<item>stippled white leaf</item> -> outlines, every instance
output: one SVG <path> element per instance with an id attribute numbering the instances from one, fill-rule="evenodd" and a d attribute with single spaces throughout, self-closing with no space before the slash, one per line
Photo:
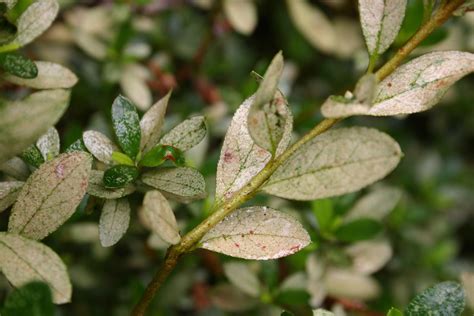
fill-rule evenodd
<path id="1" fill-rule="evenodd" d="M 279 144 L 288 128 L 292 129 L 292 117 L 285 100 L 284 96 L 277 90 L 278 82 L 282 73 L 284 64 L 281 52 L 279 52 L 274 58 L 269 66 L 259 87 L 254 97 L 253 102 L 250 108 L 247 121 L 249 133 L 256 144 L 261 147 L 269 151 L 270 153 L 275 154 Z"/>
<path id="2" fill-rule="evenodd" d="M 357 115 L 366 115 L 370 110 L 370 104 L 365 104 L 353 99 L 351 99 L 341 96 L 330 96 L 326 100 L 321 107 L 321 112 L 324 117 L 329 118 L 342 118 Z"/>
<path id="3" fill-rule="evenodd" d="M 23 46 L 29 43 L 44 32 L 53 22 L 59 10 L 59 5 L 56 0 L 42 0 L 33 2 L 18 19 L 17 24 L 18 31 L 14 42 L 21 46 Z"/>
<path id="4" fill-rule="evenodd" d="M 155 191 L 147 191 L 143 200 L 143 205 L 140 211 L 142 219 L 145 223 L 145 225 L 167 242 L 171 244 L 177 244 L 180 240 L 179 230 L 175 216 L 166 198 L 158 191 L 154 190 Z"/>
<path id="5" fill-rule="evenodd" d="M 311 200 L 339 195 L 356 191 L 384 177 L 398 165 L 402 155 L 399 145 L 388 135 L 374 129 L 359 127 L 343 128 L 329 131 L 315 138 L 299 148 L 292 156 L 279 167 L 264 186 L 265 192 L 281 197 L 298 200 Z"/>
<path id="6" fill-rule="evenodd" d="M 210 299 L 213 305 L 217 306 L 221 310 L 229 312 L 243 312 L 248 310 L 256 306 L 259 300 L 250 297 L 234 286 L 230 284 L 220 284 L 213 288 L 210 292 Z"/>
<path id="7" fill-rule="evenodd" d="M 0 171 L 4 172 L 5 174 L 22 181 L 27 179 L 30 173 L 30 172 L 28 165 L 20 158 L 18 157 L 14 157 L 0 165 Z"/>
<path id="8" fill-rule="evenodd" d="M 391 212 L 400 200 L 402 196 L 402 191 L 398 188 L 386 186 L 381 186 L 376 188 L 366 195 L 359 199 L 353 207 L 349 210 L 344 218 L 346 222 L 361 218 L 371 218 L 376 220 L 380 220 L 382 219 Z"/>
<path id="9" fill-rule="evenodd" d="M 266 207 L 250 207 L 248 208 L 240 209 L 225 218 L 208 232 L 202 239 L 200 243 L 202 248 L 226 254 L 230 256 L 254 260 L 263 260 L 274 259 L 287 256 L 292 254 L 307 246 L 311 241 L 309 236 L 301 224 L 296 219 L 289 215 Z"/>
<path id="10" fill-rule="evenodd" d="M 112 163 L 112 153 L 118 150 L 116 146 L 112 142 L 109 138 L 100 132 L 96 131 L 87 131 L 83 133 L 83 138 L 84 144 L 89 152 L 97 159 L 102 162 L 108 164 Z"/>
<path id="11" fill-rule="evenodd" d="M 391 258 L 393 252 L 390 243 L 386 240 L 372 240 L 370 241 L 366 241 L 358 242 L 346 248 L 346 252 L 352 259 L 352 268 L 353 270 L 367 275 L 376 272 L 386 265 Z"/>
<path id="12" fill-rule="evenodd" d="M 287 0 L 287 4 L 289 8 L 289 13 L 292 20 L 296 27 L 307 40 L 316 48 L 324 52 L 329 53 L 333 51 L 338 44 L 334 27 L 329 19 L 325 16 L 323 12 L 315 6 L 311 5 L 308 0 Z"/>
<path id="13" fill-rule="evenodd" d="M 386 51 L 397 36 L 404 18 L 407 2 L 406 0 L 392 0 L 388 1 L 384 0 L 359 0 L 359 9 L 362 28 L 368 49 L 370 55 L 379 55 Z"/>
<path id="14" fill-rule="evenodd" d="M 95 170 L 91 170 L 89 178 L 89 182 L 87 192 L 90 195 L 105 199 L 117 199 L 129 195 L 135 191 L 135 187 L 131 184 L 126 186 L 122 188 L 113 189 L 105 187 L 103 183 L 104 171 Z"/>
<path id="15" fill-rule="evenodd" d="M 240 189 L 252 178 L 261 171 L 271 158 L 271 154 L 269 152 L 255 144 L 248 130 L 246 123 L 250 107 L 253 101 L 253 97 L 250 97 L 243 103 L 235 113 L 226 134 L 218 163 L 216 185 L 216 200 L 227 199 Z M 277 156 L 283 152 L 288 146 L 291 140 L 291 130 L 292 126 L 288 126 L 277 150 Z"/>
<path id="16" fill-rule="evenodd" d="M 68 276 L 66 267 L 58 255 L 48 247 L 43 244 L 36 241 L 25 238 L 16 234 L 2 232 L 0 235 L 0 270 L 4 273 L 6 277 L 16 288 L 32 281 L 38 281 L 47 283 L 52 291 L 53 301 L 57 304 L 62 304 L 70 301 L 72 292 L 72 287 Z"/>
<path id="17" fill-rule="evenodd" d="M 182 151 L 185 151 L 191 148 L 200 143 L 203 138 L 205 137 L 207 130 L 204 116 L 197 116 L 186 120 L 181 123 L 175 127 L 161 138 L 160 144 L 166 145 L 170 145 L 179 149 Z"/>
<path id="18" fill-rule="evenodd" d="M 171 94 L 171 90 L 170 92 L 157 102 L 145 113 L 140 121 L 141 135 L 141 149 L 143 153 L 145 153 L 154 147 L 159 141 L 166 111 Z"/>
<path id="19" fill-rule="evenodd" d="M 126 232 L 129 226 L 130 218 L 130 206 L 128 201 L 125 197 L 120 199 L 106 200 L 102 209 L 99 225 L 99 237 L 102 246 L 107 247 L 114 245 L 119 241 Z"/>
<path id="20" fill-rule="evenodd" d="M 368 300 L 376 298 L 380 294 L 381 290 L 380 286 L 374 278 L 349 270 L 334 268 L 329 268 L 324 275 L 324 284 L 329 295 L 336 297 L 361 300 Z"/>
<path id="21" fill-rule="evenodd" d="M 71 88 L 77 83 L 78 79 L 76 75 L 67 68 L 61 65 L 54 63 L 42 61 L 35 61 L 36 66 L 38 70 L 38 74 L 36 78 L 30 79 L 25 79 L 12 75 L 5 74 L 4 79 L 15 84 L 30 87 L 36 89 L 48 89 Z"/>
<path id="22" fill-rule="evenodd" d="M 461 280 L 463 285 L 466 298 L 466 302 L 469 307 L 474 310 L 474 273 L 466 272 L 465 272 L 461 274 Z"/>
<path id="23" fill-rule="evenodd" d="M 152 101 L 152 95 L 150 90 L 147 85 L 148 76 L 148 70 L 144 67 L 138 64 L 130 64 L 125 67 L 121 75 L 120 80 L 120 85 L 124 93 L 140 110 L 145 111 L 150 108 Z"/>
<path id="24" fill-rule="evenodd" d="M 232 284 L 238 288 L 243 292 L 252 297 L 258 297 L 260 293 L 260 283 L 254 271 L 251 270 L 248 264 L 241 262 L 230 261 L 224 264 L 224 272 L 226 276 Z"/>
<path id="25" fill-rule="evenodd" d="M 34 142 L 52 126 L 57 122 L 67 107 L 69 102 L 70 91 L 65 90 L 48 90 L 34 93 L 23 100 L 8 102 L 0 106 L 0 163 L 1 163 L 20 153 Z"/>
<path id="26" fill-rule="evenodd" d="M 7 182 L 0 182 L 0 212 L 4 211 L 6 209 L 12 205 L 16 200 L 20 191 L 24 184 L 24 182 L 18 181 L 9 181 Z"/>
<path id="27" fill-rule="evenodd" d="M 417 58 L 398 68 L 396 71 L 379 83 L 373 106 L 368 113 L 370 115 L 383 116 L 416 113 L 427 110 L 436 104 L 442 97 L 451 85 L 466 75 L 474 71 L 474 54 L 472 53 L 453 51 L 441 51 L 427 54 Z"/>
<path id="28" fill-rule="evenodd" d="M 322 309 L 316 309 L 318 310 L 313 310 L 313 316 L 334 316 L 336 315 L 332 312 Z"/>
<path id="29" fill-rule="evenodd" d="M 63 154 L 52 160 L 43 164 L 29 177 L 21 191 L 16 202 L 13 207 L 9 221 L 8 232 L 17 233 L 29 238 L 40 240 L 47 236 L 54 231 L 72 215 L 86 192 L 92 160 L 89 154 L 82 152 L 72 152 Z"/>
<path id="30" fill-rule="evenodd" d="M 186 167 L 180 167 L 176 168 L 162 168 L 147 172 L 142 175 L 142 182 L 161 191 L 167 197 L 183 202 L 189 202 L 193 200 L 200 199 L 206 196 L 205 181 L 201 173 L 192 168 Z"/>
<path id="31" fill-rule="evenodd" d="M 253 0 L 241 1 L 243 0 L 224 0 L 223 5 L 224 12 L 230 23 L 233 28 L 238 32 L 245 35 L 250 35 L 254 30 L 257 24 L 258 19 L 256 6 Z"/>
<path id="32" fill-rule="evenodd" d="M 50 160 L 58 155 L 60 151 L 60 138 L 57 130 L 52 126 L 48 131 L 39 138 L 36 143 L 36 146 L 39 150 L 44 160 L 46 161 Z"/>

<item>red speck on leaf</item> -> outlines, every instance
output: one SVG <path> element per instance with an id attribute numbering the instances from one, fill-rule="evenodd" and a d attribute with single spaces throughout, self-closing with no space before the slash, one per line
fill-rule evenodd
<path id="1" fill-rule="evenodd" d="M 238 243 L 234 243 L 235 247 L 240 248 L 240 245 Z"/>
<path id="2" fill-rule="evenodd" d="M 292 246 L 290 249 L 290 251 L 295 252 L 297 252 L 300 248 L 300 246 L 298 245 L 294 245 L 296 246 Z"/>
<path id="3" fill-rule="evenodd" d="M 224 157 L 224 162 L 228 163 L 232 160 L 233 156 L 234 155 L 230 152 L 225 152 Z"/>
<path id="4" fill-rule="evenodd" d="M 64 168 L 65 168 L 63 164 L 58 164 L 55 169 L 55 173 L 58 178 L 62 179 L 64 176 Z"/>

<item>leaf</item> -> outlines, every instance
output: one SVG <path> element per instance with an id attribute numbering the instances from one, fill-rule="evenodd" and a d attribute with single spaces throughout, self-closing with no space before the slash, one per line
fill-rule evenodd
<path id="1" fill-rule="evenodd" d="M 22 286 L 11 293 L 6 299 L 3 307 L 1 311 L 2 315 L 7 316 L 47 316 L 54 315 L 54 306 L 52 300 L 52 294 L 49 286 L 45 283 L 34 281 Z"/>
<path id="2" fill-rule="evenodd" d="M 241 34 L 248 35 L 252 34 L 257 24 L 258 20 L 257 9 L 255 4 L 252 0 L 248 1 L 234 0 L 224 0 L 223 5 L 224 12 L 232 27 L 234 29 Z"/>
<path id="3" fill-rule="evenodd" d="M 141 215 L 143 220 L 153 233 L 154 233 L 161 237 L 162 239 L 170 244 L 177 244 L 181 238 L 179 234 L 179 231 L 175 216 L 167 200 L 159 191 L 153 190 L 146 193 L 143 201 L 143 205 L 141 211 Z"/>
<path id="4" fill-rule="evenodd" d="M 30 171 L 28 165 L 26 165 L 24 161 L 18 157 L 14 157 L 0 165 L 0 171 L 1 171 L 5 174 L 14 178 L 22 181 L 27 179 L 30 173 Z"/>
<path id="5" fill-rule="evenodd" d="M 116 165 L 106 170 L 104 174 L 103 180 L 103 184 L 108 188 L 120 188 L 125 186 L 133 182 L 137 178 L 139 174 L 138 170 L 135 166 L 123 165 Z"/>
<path id="6" fill-rule="evenodd" d="M 42 156 L 45 162 L 46 161 L 50 160 L 58 155 L 60 151 L 60 140 L 58 132 L 54 127 L 50 127 L 46 133 L 41 136 L 36 142 L 36 146 L 41 153 Z"/>
<path id="7" fill-rule="evenodd" d="M 247 120 L 248 128 L 250 134 L 255 143 L 259 146 L 269 151 L 273 155 L 275 154 L 279 144 L 288 128 L 292 130 L 292 115 L 288 108 L 283 94 L 277 91 L 277 87 L 279 79 L 283 70 L 283 58 L 281 52 L 275 56 L 266 72 L 262 82 L 255 94 L 254 100 L 250 108 Z"/>
<path id="8" fill-rule="evenodd" d="M 88 151 L 83 141 L 82 137 L 75 141 L 70 145 L 66 148 L 65 152 L 69 152 L 80 151 L 88 152 Z"/>
<path id="9" fill-rule="evenodd" d="M 7 102 L 0 106 L 0 163 L 1 163 L 20 153 L 35 141 L 59 120 L 68 105 L 69 101 L 70 92 L 65 90 L 50 90 L 33 93 L 25 99 L 19 101 Z"/>
<path id="10" fill-rule="evenodd" d="M 45 161 L 39 149 L 34 145 L 31 145 L 23 151 L 21 155 L 21 157 L 25 162 L 34 167 L 37 168 L 42 164 L 45 162 Z"/>
<path id="11" fill-rule="evenodd" d="M 82 138 L 85 146 L 90 153 L 98 160 L 107 164 L 112 164 L 112 156 L 113 152 L 118 149 L 116 147 L 109 138 L 100 132 L 96 131 L 85 131 Z"/>
<path id="12" fill-rule="evenodd" d="M 338 46 L 336 33 L 334 27 L 329 20 L 319 8 L 310 4 L 309 0 L 300 0 L 296 1 L 292 0 L 286 0 L 289 11 L 290 17 L 295 26 L 312 46 L 326 53 L 331 53 Z"/>
<path id="13" fill-rule="evenodd" d="M 19 195 L 17 201 L 13 206 L 9 220 L 8 231 L 13 233 L 17 233 L 29 238 L 39 240 L 44 238 L 54 231 L 68 219 L 74 212 L 86 192 L 91 164 L 92 160 L 89 154 L 82 152 L 75 152 L 60 155 L 56 158 L 43 164 L 29 177 Z"/>
<path id="14" fill-rule="evenodd" d="M 133 166 L 135 165 L 133 160 L 128 156 L 127 155 L 120 152 L 114 151 L 111 156 L 113 162 L 117 163 L 118 164 L 122 164 L 126 165 Z"/>
<path id="15" fill-rule="evenodd" d="M 221 152 L 217 170 L 216 183 L 216 200 L 228 199 L 237 191 L 247 184 L 255 175 L 261 171 L 271 158 L 271 154 L 264 149 L 256 145 L 250 135 L 246 124 L 250 106 L 253 102 L 253 97 L 250 97 L 241 105 L 234 115 L 225 137 Z M 276 154 L 279 155 L 287 148 L 291 139 L 291 127 L 289 123 Z"/>
<path id="16" fill-rule="evenodd" d="M 329 131 L 313 139 L 302 146 L 286 161 L 279 167 L 264 186 L 264 191 L 277 196 L 297 200 L 311 200 L 340 195 L 356 191 L 384 177 L 396 167 L 400 160 L 402 155 L 399 145 L 388 135 L 374 129 L 359 127 L 343 128 Z"/>
<path id="17" fill-rule="evenodd" d="M 35 61 L 37 69 L 37 76 L 33 77 L 35 79 L 30 79 L 28 78 L 24 79 L 20 76 L 16 76 L 15 74 L 4 76 L 4 79 L 12 83 L 37 89 L 56 89 L 63 88 L 65 89 L 73 87 L 77 83 L 78 79 L 76 75 L 68 69 L 58 64 L 44 61 Z"/>
<path id="18" fill-rule="evenodd" d="M 143 156 L 139 163 L 141 166 L 150 167 L 156 167 L 162 165 L 166 161 L 172 161 L 175 165 L 180 166 L 185 165 L 185 157 L 182 151 L 177 148 L 167 145 L 156 145 Z"/>
<path id="19" fill-rule="evenodd" d="M 258 300 L 250 297 L 244 293 L 234 286 L 229 284 L 220 284 L 213 288 L 210 292 L 210 299 L 213 305 L 217 306 L 221 310 L 229 312 L 242 312 L 247 311 L 257 305 Z"/>
<path id="20" fill-rule="evenodd" d="M 388 311 L 387 316 L 403 316 L 403 313 L 399 310 L 393 307 Z"/>
<path id="21" fill-rule="evenodd" d="M 385 240 L 375 240 L 371 241 L 364 241 L 356 243 L 348 247 L 345 251 L 352 259 L 352 269 L 366 275 L 374 273 L 384 267 L 391 258 L 393 253 L 392 248 L 389 242 Z"/>
<path id="22" fill-rule="evenodd" d="M 205 118 L 202 116 L 197 116 L 186 120 L 181 123 L 163 136 L 160 141 L 160 144 L 173 146 L 184 152 L 191 148 L 200 143 L 205 136 L 207 132 L 207 130 L 205 122 Z"/>
<path id="23" fill-rule="evenodd" d="M 359 0 L 359 10 L 362 29 L 368 49 L 370 55 L 378 56 L 385 52 L 395 39 L 397 36 L 403 21 L 407 4 L 407 0 L 392 0 L 388 1 L 382 0 Z"/>
<path id="24" fill-rule="evenodd" d="M 32 281 L 39 281 L 47 283 L 50 287 L 53 297 L 53 302 L 57 304 L 69 303 L 72 292 L 71 284 L 67 272 L 66 267 L 58 255 L 46 246 L 36 241 L 25 238 L 16 234 L 2 232 L 0 235 L 0 268 L 8 280 L 16 287 L 22 286 Z"/>
<path id="25" fill-rule="evenodd" d="M 24 184 L 24 182 L 18 181 L 8 181 L 6 182 L 0 182 L 0 212 L 4 211 L 5 210 L 13 204 L 16 200 L 20 191 Z"/>
<path id="26" fill-rule="evenodd" d="M 319 229 L 323 232 L 330 230 L 333 224 L 335 217 L 333 204 L 331 199 L 320 199 L 312 203 L 312 209 L 317 221 Z"/>
<path id="27" fill-rule="evenodd" d="M 128 64 L 123 68 L 120 78 L 120 85 L 124 93 L 140 110 L 145 111 L 151 107 L 152 101 L 152 93 L 148 87 L 147 82 L 149 76 L 148 71 L 145 67 L 138 64 Z"/>
<path id="28" fill-rule="evenodd" d="M 140 121 L 141 135 L 141 143 L 140 147 L 143 153 L 145 153 L 154 147 L 159 141 L 166 111 L 171 94 L 170 90 L 164 97 L 157 102 L 145 113 Z"/>
<path id="29" fill-rule="evenodd" d="M 345 222 L 355 219 L 363 217 L 377 220 L 381 220 L 393 210 L 400 200 L 402 196 L 402 191 L 398 188 L 386 186 L 376 188 L 357 201 L 353 207 L 349 210 L 344 218 Z"/>
<path id="30" fill-rule="evenodd" d="M 140 128 L 139 117 L 135 107 L 128 99 L 120 95 L 114 101 L 112 107 L 112 116 L 113 126 L 119 145 L 126 154 L 134 160 L 140 149 L 141 133 Z"/>
<path id="31" fill-rule="evenodd" d="M 179 168 L 162 168 L 144 173 L 141 178 L 144 183 L 157 189 L 170 198 L 173 199 L 184 202 L 189 202 L 193 200 L 204 198 L 206 195 L 205 180 L 201 173 L 192 168 L 186 167 L 181 167 Z"/>
<path id="32" fill-rule="evenodd" d="M 37 77 L 38 73 L 38 69 L 34 62 L 27 58 L 22 55 L 14 53 L 6 53 L 4 54 L 0 54 L 0 67 L 8 74 L 16 76 L 20 78 L 31 79 Z"/>
<path id="33" fill-rule="evenodd" d="M 258 298 L 260 293 L 260 283 L 256 275 L 250 268 L 248 264 L 240 262 L 231 261 L 224 264 L 224 272 L 226 276 L 232 284 L 246 294 L 252 297 Z"/>
<path id="34" fill-rule="evenodd" d="M 375 279 L 369 276 L 359 274 L 351 270 L 347 270 L 335 268 L 329 268 L 324 275 L 324 285 L 326 288 L 328 295 L 340 298 L 344 298 L 358 300 L 371 300 L 379 296 L 381 289 L 379 285 Z"/>
<path id="35" fill-rule="evenodd" d="M 313 316 L 334 316 L 335 314 L 326 310 L 322 309 L 315 309 L 317 310 L 313 310 Z"/>
<path id="36" fill-rule="evenodd" d="M 346 98 L 342 96 L 330 96 L 326 100 L 321 107 L 321 113 L 324 117 L 329 118 L 343 118 L 358 115 L 367 115 L 370 110 L 370 105 L 362 103 L 356 100 Z"/>
<path id="37" fill-rule="evenodd" d="M 389 76 L 379 83 L 373 106 L 367 115 L 384 116 L 415 113 L 427 110 L 437 104 L 449 87 L 466 75 L 474 71 L 474 54 L 465 52 L 451 51 L 442 51 L 426 54 L 411 61 L 400 67 Z"/>
<path id="38" fill-rule="evenodd" d="M 125 197 L 120 199 L 106 200 L 103 207 L 100 219 L 99 228 L 99 234 L 101 245 L 104 247 L 108 247 L 114 245 L 121 239 L 128 229 L 130 220 L 130 206 L 128 201 Z"/>
<path id="39" fill-rule="evenodd" d="M 44 0 L 40 1 L 37 1 L 31 4 L 19 18 L 17 22 L 18 29 L 18 33 L 14 41 L 17 44 L 21 47 L 29 43 L 48 29 L 56 17 L 59 10 L 59 5 L 56 0 Z"/>
<path id="40" fill-rule="evenodd" d="M 460 284 L 448 281 L 440 283 L 429 288 L 416 296 L 409 304 L 405 312 L 406 316 L 430 315 L 431 316 L 450 316 L 461 315 L 464 309 L 464 302 L 465 298 L 463 290 Z"/>
<path id="41" fill-rule="evenodd" d="M 335 231 L 335 235 L 339 240 L 347 242 L 351 242 L 363 240 L 370 239 L 374 237 L 381 231 L 382 227 L 380 223 L 374 220 L 366 218 L 360 218 L 342 225 Z"/>
<path id="42" fill-rule="evenodd" d="M 472 309 L 474 309 L 474 273 L 466 272 L 465 272 L 461 274 L 461 279 L 464 289 L 466 297 L 467 305 Z"/>
<path id="43" fill-rule="evenodd" d="M 237 210 L 225 218 L 208 232 L 202 239 L 200 243 L 202 248 L 222 253 L 230 256 L 254 260 L 263 260 L 274 259 L 290 255 L 300 250 L 308 245 L 311 241 L 309 235 L 298 221 L 289 215 L 266 207 L 250 207 Z"/>
<path id="44" fill-rule="evenodd" d="M 91 170 L 89 180 L 89 184 L 87 189 L 87 193 L 94 196 L 105 199 L 117 199 L 129 195 L 135 191 L 135 187 L 130 184 L 122 188 L 110 189 L 112 188 L 106 188 L 103 182 L 104 172 L 97 170 Z"/>

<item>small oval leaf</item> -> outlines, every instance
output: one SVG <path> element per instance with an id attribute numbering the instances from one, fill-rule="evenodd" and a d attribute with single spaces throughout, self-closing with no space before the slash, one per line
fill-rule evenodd
<path id="1" fill-rule="evenodd" d="M 0 67 L 8 74 L 10 74 L 19 78 L 30 79 L 34 78 L 38 76 L 38 71 L 37 67 L 35 63 L 29 59 L 19 54 L 13 53 L 6 53 L 4 54 L 0 54 Z"/>
<path id="2" fill-rule="evenodd" d="M 141 143 L 140 147 L 143 153 L 145 153 L 154 147 L 159 141 L 166 111 L 171 94 L 171 90 L 161 99 L 157 102 L 145 113 L 140 121 L 141 135 Z"/>
<path id="3" fill-rule="evenodd" d="M 186 151 L 191 148 L 200 143 L 203 138 L 205 137 L 207 130 L 204 116 L 197 116 L 186 120 L 181 123 L 163 136 L 160 141 L 160 144 L 173 146 L 177 148 L 182 151 Z"/>
<path id="4" fill-rule="evenodd" d="M 50 160 L 58 155 L 60 151 L 60 138 L 57 130 L 52 126 L 48 131 L 39 138 L 36 143 L 36 146 L 41 153 L 42 156 L 45 162 L 46 161 Z"/>
<path id="5" fill-rule="evenodd" d="M 114 188 L 116 189 L 106 188 L 103 182 L 104 172 L 97 170 L 91 170 L 90 174 L 89 183 L 87 190 L 87 193 L 90 195 L 105 199 L 117 199 L 129 195 L 135 191 L 135 187 L 132 185 L 128 185 L 122 188 Z"/>
<path id="6" fill-rule="evenodd" d="M 114 101 L 112 107 L 112 116 L 113 126 L 119 145 L 126 154 L 134 160 L 140 149 L 141 133 L 140 128 L 139 117 L 135 107 L 128 99 L 120 95 Z"/>
<path id="7" fill-rule="evenodd" d="M 139 174 L 138 170 L 135 166 L 123 165 L 116 165 L 106 170 L 104 174 L 103 180 L 103 184 L 108 188 L 121 188 L 133 182 L 137 178 Z"/>
<path id="8" fill-rule="evenodd" d="M 252 0 L 248 1 L 234 0 L 224 0 L 223 5 L 224 12 L 230 23 L 233 28 L 238 32 L 245 35 L 250 35 L 254 30 L 257 24 L 258 18 L 256 6 Z"/>
<path id="9" fill-rule="evenodd" d="M 116 147 L 109 138 L 100 132 L 96 131 L 85 131 L 82 138 L 85 146 L 90 153 L 98 160 L 107 164 L 112 164 L 112 153 L 118 149 Z"/>
<path id="10" fill-rule="evenodd" d="M 18 196 L 20 191 L 24 184 L 24 182 L 18 181 L 10 181 L 6 182 L 0 182 L 0 212 L 4 211 L 5 210 L 13 204 L 16 200 Z"/>
<path id="11" fill-rule="evenodd" d="M 125 197 L 120 199 L 106 200 L 103 207 L 99 224 L 99 236 L 102 247 L 109 247 L 117 243 L 121 239 L 128 229 L 130 220 L 130 206 L 128 201 Z"/>
<path id="12" fill-rule="evenodd" d="M 300 223 L 290 215 L 265 207 L 251 207 L 240 209 L 225 218 L 208 232 L 202 239 L 200 243 L 202 248 L 222 253 L 230 256 L 254 260 L 263 260 L 274 259 L 290 255 L 300 250 L 308 245 L 311 241 L 308 234 Z"/>
<path id="13" fill-rule="evenodd" d="M 257 277 L 255 272 L 251 270 L 248 264 L 241 262 L 230 261 L 224 264 L 224 272 L 226 276 L 232 284 L 238 288 L 243 292 L 252 297 L 258 297 L 260 293 L 260 283 Z"/>

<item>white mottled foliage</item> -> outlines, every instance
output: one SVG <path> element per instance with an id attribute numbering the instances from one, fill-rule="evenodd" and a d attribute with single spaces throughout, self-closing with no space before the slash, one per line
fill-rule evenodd
<path id="1" fill-rule="evenodd" d="M 246 118 L 248 117 L 249 109 L 253 101 L 253 97 L 250 97 L 243 103 L 235 113 L 226 134 L 223 144 L 217 169 L 216 190 L 216 199 L 218 200 L 230 198 L 234 193 L 240 189 L 258 173 L 262 170 L 271 157 L 269 152 L 255 144 L 249 133 L 246 123 Z M 292 126 L 287 126 L 285 132 L 276 152 L 277 156 L 283 152 L 288 146 L 291 140 L 291 132 Z"/>
<path id="2" fill-rule="evenodd" d="M 329 268 L 323 276 L 325 286 L 328 294 L 329 295 L 336 297 L 359 300 L 370 300 L 375 298 L 380 294 L 381 290 L 380 286 L 374 278 L 347 269 Z"/>
<path id="3" fill-rule="evenodd" d="M 359 6 L 361 25 L 368 49 L 370 55 L 379 55 L 386 51 L 389 46 L 390 46 L 397 36 L 404 18 L 407 2 L 406 0 L 359 0 Z"/>
<path id="4" fill-rule="evenodd" d="M 359 218 L 371 218 L 375 220 L 380 220 L 390 213 L 398 203 L 402 196 L 402 192 L 399 188 L 384 186 L 376 187 L 369 193 L 358 200 L 353 207 L 349 210 L 344 218 L 346 222 Z"/>
<path id="5" fill-rule="evenodd" d="M 315 138 L 302 146 L 286 161 L 275 171 L 263 188 L 265 192 L 281 197 L 297 200 L 311 200 L 340 195 L 356 191 L 384 177 L 397 166 L 402 155 L 399 145 L 388 135 L 373 129 L 358 127 L 344 128 L 329 131 Z"/>
<path id="6" fill-rule="evenodd" d="M 14 41 L 19 45 L 23 46 L 29 43 L 44 32 L 53 22 L 59 10 L 59 3 L 55 0 L 42 0 L 40 1 L 36 1 L 31 4 L 19 18 L 17 22 L 17 35 Z"/>
<path id="7" fill-rule="evenodd" d="M 141 143 L 140 147 L 143 153 L 145 153 L 154 147 L 159 141 L 166 111 L 171 94 L 171 90 L 170 92 L 157 102 L 145 113 L 140 121 L 141 135 Z"/>
<path id="8" fill-rule="evenodd" d="M 226 254 L 230 256 L 255 260 L 263 260 L 274 259 L 290 255 L 300 250 L 308 245 L 311 241 L 309 236 L 303 227 L 296 219 L 289 215 L 266 207 L 251 207 L 240 209 L 231 214 L 210 230 L 202 239 L 200 243 L 201 247 L 210 250 Z"/>
<path id="9" fill-rule="evenodd" d="M 32 281 L 39 281 L 47 283 L 51 289 L 54 303 L 61 304 L 69 302 L 72 294 L 72 287 L 68 276 L 66 267 L 58 255 L 48 247 L 36 241 L 22 237 L 16 234 L 2 232 L 0 235 L 0 269 L 6 277 L 16 288 Z"/>
<path id="10" fill-rule="evenodd" d="M 13 157 L 7 161 L 2 164 L 0 164 L 0 171 L 4 172 L 5 174 L 10 176 L 18 180 L 19 180 L 23 181 L 27 179 L 30 173 L 29 167 L 28 166 L 21 158 L 17 157 Z"/>
<path id="11" fill-rule="evenodd" d="M 52 126 L 57 122 L 67 107 L 69 102 L 70 91 L 58 89 L 37 92 L 30 95 L 23 100 L 7 102 L 0 107 L 0 163 L 5 161 L 20 153 L 34 142 Z"/>
<path id="12" fill-rule="evenodd" d="M 106 200 L 103 206 L 99 224 L 99 237 L 102 246 L 107 247 L 114 245 L 121 239 L 128 229 L 130 220 L 130 206 L 128 200 L 125 198 L 118 199 Z"/>
<path id="13" fill-rule="evenodd" d="M 141 209 L 141 216 L 146 226 L 150 228 L 153 232 L 161 237 L 165 241 L 171 244 L 177 244 L 180 240 L 179 230 L 175 216 L 166 198 L 158 191 L 154 190 L 155 191 L 147 191 L 143 200 L 143 205 Z"/>
<path id="14" fill-rule="evenodd" d="M 232 27 L 238 32 L 242 34 L 247 35 L 251 34 L 254 30 L 257 24 L 258 19 L 256 6 L 253 0 L 241 1 L 243 0 L 223 0 L 223 7 L 225 14 L 229 21 Z"/>
<path id="15" fill-rule="evenodd" d="M 391 258 L 393 253 L 390 243 L 386 240 L 370 240 L 368 241 L 364 241 L 358 242 L 346 248 L 345 252 L 352 258 L 352 268 L 353 270 L 366 275 L 374 273 L 384 267 Z"/>
<path id="16" fill-rule="evenodd" d="M 136 63 L 125 66 L 121 74 L 120 81 L 120 85 L 123 91 L 124 95 L 128 97 L 140 110 L 145 111 L 151 107 L 152 101 L 152 95 L 150 89 L 148 88 L 147 81 L 149 77 L 148 69 L 141 65 Z"/>
<path id="17" fill-rule="evenodd" d="M 317 310 L 313 310 L 313 316 L 335 316 L 335 314 L 326 310 L 322 309 L 315 309 Z"/>
<path id="18" fill-rule="evenodd" d="M 78 79 L 76 75 L 67 68 L 61 65 L 54 63 L 43 61 L 35 61 L 36 66 L 38 70 L 38 74 L 36 78 L 30 79 L 25 79 L 12 75 L 7 74 L 3 76 L 6 80 L 15 84 L 30 87 L 36 89 L 55 89 L 64 88 L 64 89 L 73 87 L 77 83 Z"/>
<path id="19" fill-rule="evenodd" d="M 18 181 L 7 181 L 5 182 L 0 182 L 0 212 L 4 211 L 6 209 L 12 205 L 16 200 L 19 193 L 24 184 L 24 182 Z"/>
<path id="20" fill-rule="evenodd" d="M 241 290 L 234 286 L 230 284 L 219 284 L 210 291 L 210 299 L 213 305 L 224 311 L 229 312 L 239 312 L 241 313 L 253 308 L 257 305 L 258 301 L 242 292 Z"/>
<path id="21" fill-rule="evenodd" d="M 142 181 L 146 184 L 151 186 L 157 189 L 170 198 L 183 202 L 188 202 L 205 197 L 206 193 L 204 176 L 195 169 L 187 167 L 180 167 L 176 168 L 161 168 L 147 172 L 142 175 Z"/>
<path id="22" fill-rule="evenodd" d="M 207 130 L 205 122 L 205 118 L 202 116 L 197 116 L 186 120 L 181 123 L 174 128 L 163 136 L 160 141 L 160 144 L 166 145 L 170 145 L 179 149 L 182 151 L 185 151 L 191 148 L 200 143 L 203 138 L 205 137 Z"/>
<path id="23" fill-rule="evenodd" d="M 58 155 L 60 151 L 60 138 L 57 130 L 53 127 L 52 127 L 36 141 L 36 145 L 45 161 L 50 160 Z"/>
<path id="24" fill-rule="evenodd" d="M 87 192 L 90 195 L 105 199 L 117 199 L 123 197 L 132 193 L 135 191 L 135 187 L 130 184 L 122 188 L 112 189 L 104 187 L 103 181 L 104 171 L 96 170 L 90 170 L 89 182 Z"/>
<path id="25" fill-rule="evenodd" d="M 112 163 L 112 153 L 118 150 L 116 146 L 112 142 L 109 138 L 100 132 L 96 131 L 85 131 L 83 134 L 83 140 L 84 144 L 87 149 L 95 158 L 104 163 L 108 164 Z"/>
<path id="26" fill-rule="evenodd" d="M 8 232 L 17 233 L 29 238 L 39 240 L 44 238 L 54 231 L 68 219 L 73 214 L 86 192 L 92 160 L 89 154 L 82 152 L 64 153 L 54 159 L 43 164 L 29 177 L 22 189 L 15 204 L 13 205 L 9 221 Z"/>
<path id="27" fill-rule="evenodd" d="M 223 268 L 226 276 L 232 284 L 238 288 L 243 292 L 252 297 L 258 297 L 260 293 L 260 283 L 257 276 L 255 272 L 251 270 L 249 264 L 242 262 L 231 261 L 224 264 Z"/>

